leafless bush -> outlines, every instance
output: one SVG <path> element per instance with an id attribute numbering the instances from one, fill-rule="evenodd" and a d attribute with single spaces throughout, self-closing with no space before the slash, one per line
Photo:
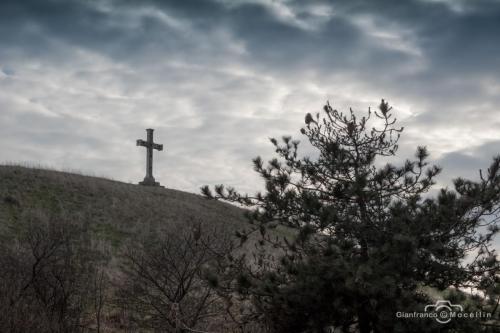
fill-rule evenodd
<path id="1" fill-rule="evenodd" d="M 89 236 L 80 223 L 74 223 L 65 220 L 60 216 L 49 219 L 38 211 L 26 210 L 9 235 L 10 239 L 1 245 L 0 252 L 0 314 L 0 332 L 82 332 L 88 322 L 89 303 L 94 293 L 93 282 L 99 256 L 89 248 Z"/>
<path id="2" fill-rule="evenodd" d="M 208 269 L 217 263 L 230 248 L 229 238 L 222 233 L 204 228 L 200 224 L 196 226 L 185 226 L 175 231 L 171 231 L 161 235 L 151 234 L 141 240 L 128 245 L 124 253 L 124 262 L 122 268 L 122 280 L 118 293 L 117 304 L 129 314 L 129 319 L 138 327 L 143 329 L 147 328 L 164 332 L 187 332 L 191 330 L 204 330 L 217 318 L 225 315 L 225 306 L 214 290 L 210 287 L 205 275 Z"/>

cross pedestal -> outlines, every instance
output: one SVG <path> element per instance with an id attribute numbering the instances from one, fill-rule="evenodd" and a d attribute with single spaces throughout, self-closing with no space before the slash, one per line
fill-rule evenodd
<path id="1" fill-rule="evenodd" d="M 147 141 L 141 140 L 142 139 L 137 140 L 136 145 L 146 147 L 146 175 L 143 181 L 138 183 L 141 185 L 148 186 L 160 186 L 159 182 L 156 182 L 153 176 L 153 150 L 155 149 L 159 151 L 163 150 L 163 144 L 157 144 L 153 142 L 153 133 L 154 129 L 146 129 L 147 133 Z"/>

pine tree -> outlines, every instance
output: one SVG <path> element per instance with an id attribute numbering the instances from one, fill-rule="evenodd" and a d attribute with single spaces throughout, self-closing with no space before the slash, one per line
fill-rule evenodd
<path id="1" fill-rule="evenodd" d="M 271 139 L 278 156 L 265 164 L 259 156 L 253 160 L 254 168 L 265 180 L 265 192 L 252 196 L 240 194 L 232 188 L 219 185 L 215 187 L 215 194 L 206 186 L 201 189 L 204 196 L 238 203 L 250 207 L 249 219 L 254 228 L 238 234 L 242 242 L 253 241 L 257 244 L 251 260 L 232 261 L 234 280 L 226 285 L 229 294 L 235 291 L 243 298 L 251 300 L 258 316 L 275 332 L 322 332 L 329 326 L 349 333 L 354 329 L 362 333 L 375 332 L 428 332 L 449 330 L 462 331 L 494 330 L 495 320 L 454 320 L 445 326 L 429 319 L 397 319 L 397 311 L 423 311 L 424 305 L 434 302 L 424 291 L 434 287 L 439 291 L 473 288 L 498 297 L 499 262 L 491 243 L 498 230 L 500 207 L 500 156 L 495 157 L 487 173 L 481 173 L 478 181 L 455 179 L 454 190 L 442 189 L 434 198 L 428 193 L 441 169 L 427 164 L 428 153 L 425 147 L 418 147 L 414 160 L 406 160 L 400 167 L 390 163 L 381 166 L 384 159 L 395 155 L 403 128 L 398 128 L 390 105 L 383 99 L 377 111 L 368 110 L 368 114 L 359 120 L 351 109 L 346 115 L 326 104 L 323 116 L 307 114 L 302 132 L 319 154 L 316 158 L 300 157 L 298 152 L 299 142 L 287 136 L 280 141 Z M 372 119 L 383 125 L 377 127 L 369 127 Z M 251 234 L 260 234 L 255 241 Z"/>

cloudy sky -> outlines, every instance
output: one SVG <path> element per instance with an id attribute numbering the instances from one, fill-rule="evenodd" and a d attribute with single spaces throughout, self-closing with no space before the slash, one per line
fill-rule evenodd
<path id="1" fill-rule="evenodd" d="M 492 156 L 500 152 L 500 0 L 384 0 L 376 1 L 210 0 L 146 1 L 120 0 L 32 0 L 1 0 L 0 8 L 0 162 L 22 162 L 73 170 L 135 183 L 144 177 L 144 149 L 135 146 L 135 139 L 145 138 L 145 127 L 155 127 L 155 139 L 167 149 L 155 155 L 155 177 L 167 187 L 196 192 L 202 184 L 226 183 L 248 192 L 262 186 L 252 169 L 251 158 L 257 155 L 271 156 L 272 150 L 267 138 L 289 134 L 299 137 L 305 113 L 319 111 L 327 99 L 335 108 L 344 109 L 350 106 L 362 113 L 385 97 L 395 108 L 397 117 L 406 129 L 401 141 L 401 156 L 409 156 L 419 144 L 428 145 L 433 161 L 443 166 L 447 175 L 440 178 L 442 185 L 456 175 L 476 177 L 478 168 L 486 168 Z"/>

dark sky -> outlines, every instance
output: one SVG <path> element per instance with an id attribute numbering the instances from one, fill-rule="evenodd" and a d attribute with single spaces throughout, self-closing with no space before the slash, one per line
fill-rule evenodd
<path id="1" fill-rule="evenodd" d="M 273 151 L 267 138 L 288 134 L 299 137 L 305 113 L 320 111 L 327 99 L 336 108 L 345 109 L 351 106 L 360 113 L 379 104 L 381 98 L 388 99 L 405 130 L 401 143 L 401 156 L 410 156 L 417 145 L 428 145 L 433 161 L 443 166 L 447 175 L 440 178 L 440 185 L 446 185 L 452 176 L 476 177 L 478 169 L 486 167 L 494 154 L 500 153 L 500 0 L 423 0 L 317 1 L 255 0 L 109 1 L 1 0 L 0 7 L 0 162 L 27 162 L 110 177 L 124 181 L 138 182 L 144 175 L 144 150 L 134 145 L 136 139 L 145 137 L 145 128 L 154 127 L 157 140 L 167 149 L 156 155 L 155 177 L 168 187 L 197 192 L 202 184 L 224 183 L 250 192 L 262 186 L 251 168 L 251 158 L 259 154 L 269 157 Z"/>

